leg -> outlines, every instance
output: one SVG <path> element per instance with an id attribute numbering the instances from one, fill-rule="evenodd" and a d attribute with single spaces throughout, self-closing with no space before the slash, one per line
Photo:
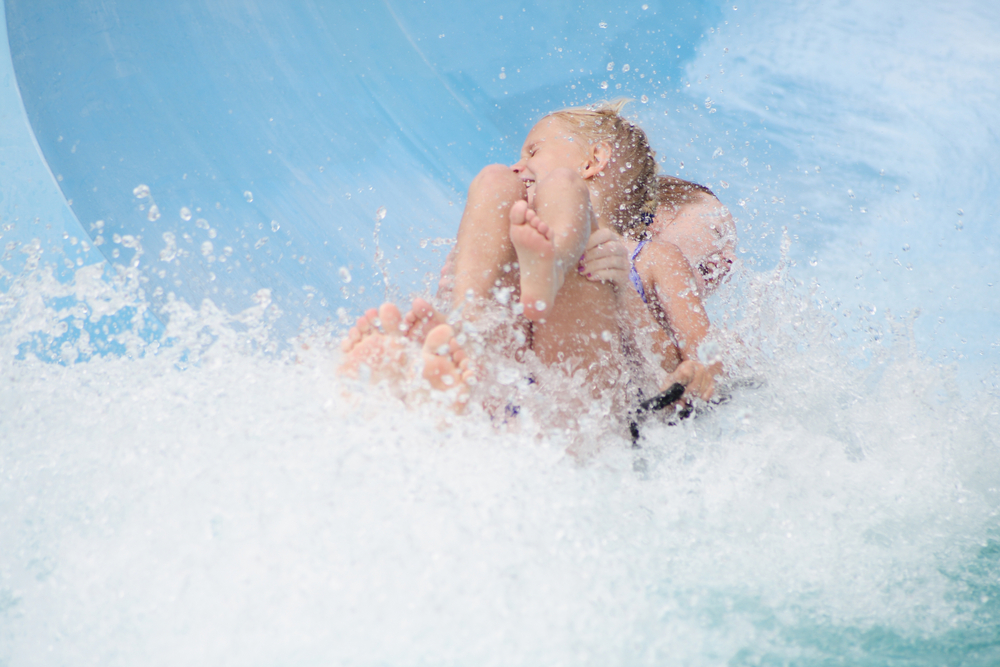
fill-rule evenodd
<path id="1" fill-rule="evenodd" d="M 542 320 L 549 315 L 569 271 L 574 273 L 585 248 L 587 239 L 596 228 L 591 208 L 589 190 L 578 174 L 568 169 L 555 169 L 537 184 L 532 208 L 525 202 L 516 202 L 510 210 L 510 239 L 516 251 L 520 270 L 520 297 L 525 316 L 532 321 Z"/>
<path id="2" fill-rule="evenodd" d="M 457 236 L 453 297 L 452 306 L 456 307 L 464 303 L 468 294 L 480 300 L 488 298 L 495 287 L 517 287 L 510 268 L 517 259 L 509 234 L 509 211 L 514 202 L 526 199 L 526 191 L 522 181 L 505 165 L 490 165 L 482 170 L 472 182 Z"/>

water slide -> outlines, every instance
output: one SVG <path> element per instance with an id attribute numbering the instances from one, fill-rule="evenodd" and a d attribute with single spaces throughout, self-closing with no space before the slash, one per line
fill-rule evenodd
<path id="1" fill-rule="evenodd" d="M 1000 186 L 998 9 L 992 2 L 860 2 L 540 2 L 195 0 L 3 0 L 6 50 L 0 45 L 0 541 L 0 664 L 677 664 L 996 664 L 1000 659 L 998 386 L 1000 307 L 995 193 Z M 645 436 L 650 478 L 637 481 L 622 442 L 596 443 L 592 460 L 568 458 L 564 441 L 523 417 L 522 432 L 499 432 L 490 422 L 411 410 L 336 378 L 328 359 L 257 355 L 229 342 L 253 333 L 280 350 L 303 329 L 335 338 L 349 318 L 384 299 L 432 293 L 473 176 L 485 163 L 514 161 L 528 127 L 547 110 L 619 96 L 633 98 L 628 114 L 648 130 L 663 171 L 710 185 L 738 219 L 741 265 L 736 279 L 708 304 L 714 320 L 756 346 L 742 367 L 757 388 L 679 428 L 652 425 Z"/>

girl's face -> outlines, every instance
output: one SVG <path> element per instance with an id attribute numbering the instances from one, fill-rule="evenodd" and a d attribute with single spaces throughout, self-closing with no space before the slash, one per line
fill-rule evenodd
<path id="1" fill-rule="evenodd" d="M 583 176 L 583 170 L 590 162 L 590 143 L 570 131 L 566 122 L 556 117 L 548 117 L 541 120 L 529 133 L 522 148 L 520 161 L 511 166 L 512 171 L 520 177 L 527 189 L 529 204 L 533 203 L 536 184 L 557 168 L 567 168 Z"/>

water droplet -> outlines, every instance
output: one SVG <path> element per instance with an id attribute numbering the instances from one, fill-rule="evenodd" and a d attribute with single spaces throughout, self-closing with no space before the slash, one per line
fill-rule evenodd
<path id="1" fill-rule="evenodd" d="M 180 216 L 183 221 L 190 221 L 192 217 L 192 214 L 189 208 L 183 206 L 180 210 Z"/>
<path id="2" fill-rule="evenodd" d="M 809 264 L 814 267 L 818 265 L 818 259 L 815 257 L 813 257 L 809 259 Z"/>
<path id="3" fill-rule="evenodd" d="M 642 10 L 648 10 L 649 5 L 648 4 L 644 4 L 641 6 Z"/>
<path id="4" fill-rule="evenodd" d="M 920 196 L 919 193 L 915 192 L 914 194 L 913 192 L 913 197 L 915 200 L 919 200 Z"/>
<path id="5" fill-rule="evenodd" d="M 605 22 L 600 22 L 599 24 L 599 28 L 604 29 L 608 28 L 607 27 L 607 23 Z"/>
<path id="6" fill-rule="evenodd" d="M 347 268 L 342 266 L 338 271 L 339 276 L 343 283 L 349 283 L 353 280 L 351 274 Z"/>
<path id="7" fill-rule="evenodd" d="M 271 226 L 272 232 L 276 232 L 280 229 L 280 225 L 276 220 L 272 220 L 271 222 Z"/>
<path id="8" fill-rule="evenodd" d="M 957 215 L 962 216 L 964 215 L 964 213 L 963 209 L 959 208 L 957 211 Z"/>
<path id="9" fill-rule="evenodd" d="M 649 99 L 648 96 L 644 95 L 643 94 L 640 98 L 641 103 L 645 104 L 648 103 Z"/>
<path id="10" fill-rule="evenodd" d="M 245 200 L 249 203 L 253 202 L 253 195 L 251 191 L 247 190 L 248 191 L 244 191 L 243 196 Z"/>
<path id="11" fill-rule="evenodd" d="M 377 218 L 378 220 L 382 220 L 386 217 L 387 213 L 386 207 L 382 206 L 384 207 L 379 207 L 379 208 L 376 213 Z"/>
<path id="12" fill-rule="evenodd" d="M 502 80 L 506 79 L 507 74 L 503 71 L 502 70 L 498 76 L 498 78 Z"/>
<path id="13" fill-rule="evenodd" d="M 206 257 L 212 253 L 213 249 L 213 244 L 209 241 L 204 241 L 201 246 L 201 251 L 202 255 Z"/>
<path id="14" fill-rule="evenodd" d="M 604 342 L 610 342 L 613 338 L 613 336 L 609 330 L 603 330 L 601 334 L 601 337 Z"/>
<path id="15" fill-rule="evenodd" d="M 259 249 L 268 243 L 269 239 L 266 237 L 262 237 L 254 245 L 255 249 Z"/>
<path id="16" fill-rule="evenodd" d="M 721 147 L 717 147 L 713 153 L 712 156 L 714 158 L 724 155 L 724 153 Z"/>
<path id="17" fill-rule="evenodd" d="M 165 243 L 165 248 L 159 252 L 159 260 L 168 262 L 173 260 L 176 256 L 176 239 L 175 235 L 169 232 L 165 232 L 162 236 Z"/>
<path id="18" fill-rule="evenodd" d="M 909 250 L 910 249 L 910 245 L 909 244 L 905 244 L 902 246 L 902 250 L 905 252 Z"/>
<path id="19" fill-rule="evenodd" d="M 608 63 L 606 68 L 608 72 L 609 71 L 613 71 L 615 65 L 616 64 L 612 61 Z"/>
<path id="20" fill-rule="evenodd" d="M 853 199 L 855 198 L 855 194 L 852 189 L 848 189 L 847 193 L 849 197 L 849 198 Z"/>
<path id="21" fill-rule="evenodd" d="M 150 206 L 147 217 L 150 222 L 154 222 L 159 219 L 161 215 L 157 205 L 155 204 Z"/>
<path id="22" fill-rule="evenodd" d="M 203 218 L 198 218 L 195 223 L 196 227 L 207 230 L 209 227 L 209 223 Z"/>
<path id="23" fill-rule="evenodd" d="M 600 87 L 602 90 L 606 90 L 608 87 L 608 83 L 607 81 L 603 81 L 600 83 Z"/>
<path id="24" fill-rule="evenodd" d="M 624 66 L 623 64 L 622 70 L 623 72 L 627 72 L 630 71 L 630 66 L 629 64 L 625 64 Z"/>
<path id="25" fill-rule="evenodd" d="M 729 187 L 729 183 L 725 181 L 720 181 L 720 186 L 724 189 L 728 189 Z"/>
<path id="26" fill-rule="evenodd" d="M 134 188 L 133 193 L 136 198 L 142 199 L 148 197 L 150 194 L 150 190 L 148 186 L 144 184 L 141 184 Z"/>
<path id="27" fill-rule="evenodd" d="M 682 160 L 679 164 L 679 168 L 682 169 L 686 168 L 685 167 L 684 163 Z"/>
<path id="28" fill-rule="evenodd" d="M 545 311 L 547 307 L 547 303 L 542 300 L 537 300 L 534 305 L 535 309 L 540 312 Z"/>

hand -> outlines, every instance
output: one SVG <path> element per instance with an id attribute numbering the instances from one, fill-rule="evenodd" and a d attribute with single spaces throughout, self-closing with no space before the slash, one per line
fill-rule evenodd
<path id="1" fill-rule="evenodd" d="M 720 362 L 707 366 L 695 360 L 686 360 L 681 362 L 673 372 L 669 374 L 667 379 L 662 386 L 668 387 L 675 383 L 680 383 L 686 387 L 686 395 L 700 398 L 705 401 L 710 400 L 714 394 L 715 378 L 722 374 L 722 366 Z"/>
<path id="2" fill-rule="evenodd" d="M 589 280 L 610 283 L 617 288 L 624 287 L 629 284 L 629 272 L 631 267 L 628 250 L 617 235 L 608 229 L 599 229 L 589 237 L 585 252 L 580 262 L 578 271 Z"/>

